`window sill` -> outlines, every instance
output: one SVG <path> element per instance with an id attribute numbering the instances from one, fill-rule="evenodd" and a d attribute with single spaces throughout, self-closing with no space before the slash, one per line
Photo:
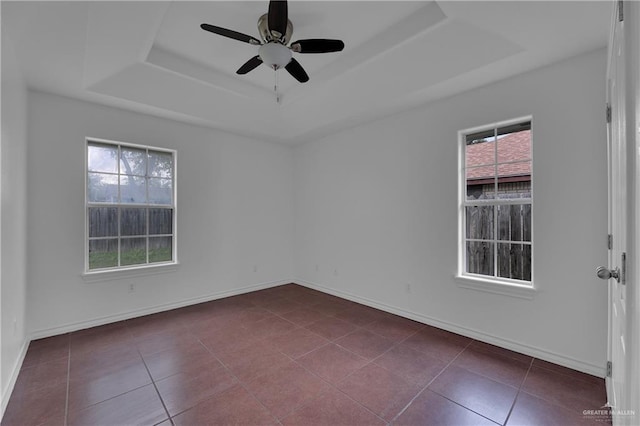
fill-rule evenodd
<path id="1" fill-rule="evenodd" d="M 534 286 L 523 285 L 488 279 L 473 276 L 455 275 L 455 279 L 459 287 L 474 290 L 504 295 L 512 297 L 526 299 L 530 300 L 534 298 L 537 292 Z"/>
<path id="2" fill-rule="evenodd" d="M 141 266 L 123 269 L 105 270 L 86 272 L 80 274 L 85 282 L 90 283 L 105 281 L 109 281 L 126 279 L 144 276 L 176 272 L 179 268 L 179 264 L 178 262 L 155 265 Z"/>

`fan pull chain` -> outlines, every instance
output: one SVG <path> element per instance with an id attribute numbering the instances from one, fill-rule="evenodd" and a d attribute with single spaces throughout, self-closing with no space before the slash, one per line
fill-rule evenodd
<path id="1" fill-rule="evenodd" d="M 276 69 L 274 73 L 275 74 L 274 81 L 275 79 L 274 86 L 274 90 L 276 99 L 276 103 L 280 104 L 280 97 L 278 91 L 278 70 Z"/>

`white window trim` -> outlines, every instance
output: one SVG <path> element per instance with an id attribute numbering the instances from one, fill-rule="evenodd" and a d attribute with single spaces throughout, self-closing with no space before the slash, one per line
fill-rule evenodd
<path id="1" fill-rule="evenodd" d="M 179 265 L 177 247 L 177 150 L 147 145 L 143 145 L 126 142 L 90 137 L 85 137 L 84 148 L 84 241 L 84 271 L 80 274 L 85 282 L 95 282 L 122 279 L 156 274 L 173 272 L 177 270 Z M 156 151 L 171 153 L 173 157 L 173 201 L 172 206 L 173 208 L 172 261 L 160 262 L 149 264 L 135 265 L 89 270 L 89 242 L 88 219 L 87 209 L 90 203 L 87 198 L 88 160 L 88 147 L 90 142 L 102 143 L 142 149 L 150 149 Z M 152 204 L 144 206 L 151 207 L 155 205 Z"/>
<path id="2" fill-rule="evenodd" d="M 536 287 L 532 285 L 526 285 L 495 279 L 491 277 L 471 274 L 459 274 L 454 276 L 455 281 L 459 287 L 466 289 L 474 290 L 520 298 L 525 299 L 533 299 L 538 291 Z"/>
<path id="3" fill-rule="evenodd" d="M 142 266 L 122 267 L 115 269 L 101 269 L 84 272 L 81 275 L 82 279 L 88 283 L 107 281 L 119 280 L 139 277 L 153 275 L 176 272 L 179 268 L 180 263 L 176 260 L 175 262 L 166 262 L 154 264 L 146 264 Z"/>
<path id="4" fill-rule="evenodd" d="M 465 256 L 466 250 L 465 243 L 466 239 L 465 230 L 465 210 L 466 192 L 465 157 L 466 135 L 493 128 L 503 127 L 521 122 L 530 121 L 533 129 L 533 116 L 525 116 L 514 119 L 492 123 L 458 131 L 458 251 L 458 270 L 453 279 L 461 288 L 520 298 L 527 299 L 533 299 L 538 291 L 534 283 L 534 254 L 532 248 L 531 261 L 532 266 L 531 281 L 524 281 L 474 274 L 465 272 Z M 500 204 L 521 204 L 523 200 L 505 200 Z M 533 248 L 534 236 L 533 218 L 532 216 L 531 233 L 531 244 Z M 533 147 L 532 145 L 531 172 L 531 178 L 533 182 Z M 530 201 L 532 212 L 534 211 L 533 188 L 532 184 L 532 196 Z M 495 205 L 495 202 L 487 202 L 487 205 Z"/>

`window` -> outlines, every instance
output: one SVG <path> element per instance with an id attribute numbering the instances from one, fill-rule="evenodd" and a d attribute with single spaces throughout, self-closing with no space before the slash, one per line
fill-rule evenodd
<path id="1" fill-rule="evenodd" d="M 462 172 L 461 184 L 460 277 L 486 279 L 503 284 L 532 285 L 532 155 L 531 120 L 529 119 L 502 123 L 461 133 Z"/>
<path id="2" fill-rule="evenodd" d="M 131 268 L 176 262 L 175 222 L 176 218 L 175 195 L 175 151 L 150 147 L 90 139 L 87 143 L 86 192 L 86 242 L 85 271 L 92 271 Z"/>

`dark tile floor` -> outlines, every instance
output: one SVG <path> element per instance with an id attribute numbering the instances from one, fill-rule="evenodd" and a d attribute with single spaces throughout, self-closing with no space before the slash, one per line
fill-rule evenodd
<path id="1" fill-rule="evenodd" d="M 604 424 L 611 420 L 582 415 L 583 410 L 600 409 L 606 402 L 604 380 L 292 284 L 31 342 L 4 417 L 2 425 L 122 425 L 126 424 L 199 425 L 209 424 L 356 425 L 360 424 L 439 425 L 545 425 Z"/>

